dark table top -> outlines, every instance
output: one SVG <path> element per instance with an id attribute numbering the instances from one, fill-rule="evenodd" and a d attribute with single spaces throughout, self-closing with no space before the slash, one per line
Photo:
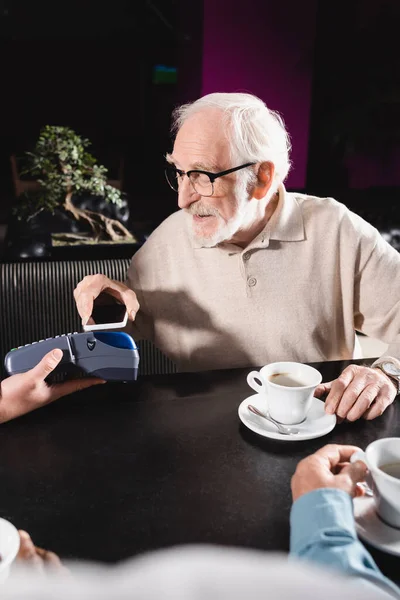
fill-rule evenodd
<path id="1" fill-rule="evenodd" d="M 146 551 L 177 544 L 208 543 L 287 551 L 289 546 L 290 479 L 299 460 L 327 443 L 354 444 L 364 448 L 376 438 L 400 435 L 400 407 L 393 405 L 378 420 L 339 424 L 331 433 L 318 439 L 299 442 L 282 442 L 260 437 L 241 424 L 236 411 L 242 400 L 253 393 L 245 381 L 250 368 L 200 373 L 142 377 L 134 384 L 108 384 L 83 391 L 9 423 L 1 425 L 0 446 L 0 515 L 30 532 L 36 542 L 59 553 L 63 558 L 84 559 L 112 562 Z M 395 578 L 400 563 L 400 559 L 369 548 L 382 571 Z M 314 365 L 322 372 L 324 381 L 335 378 L 348 363 L 331 362 Z"/>

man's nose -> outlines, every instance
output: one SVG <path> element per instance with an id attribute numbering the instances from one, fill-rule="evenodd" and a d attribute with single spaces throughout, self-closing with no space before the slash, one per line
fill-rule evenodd
<path id="1" fill-rule="evenodd" d="M 194 189 L 188 177 L 184 176 L 179 186 L 178 197 L 178 204 L 179 208 L 183 209 L 189 207 L 193 202 L 198 201 L 201 197 Z"/>

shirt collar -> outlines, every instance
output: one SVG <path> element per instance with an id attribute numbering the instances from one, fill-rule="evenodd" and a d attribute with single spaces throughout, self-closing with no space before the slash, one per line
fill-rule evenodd
<path id="1" fill-rule="evenodd" d="M 268 238 L 281 241 L 300 241 L 305 239 L 304 223 L 301 209 L 294 193 L 288 193 L 282 183 L 279 188 L 279 201 L 277 209 L 265 229 L 270 225 L 270 234 Z"/>

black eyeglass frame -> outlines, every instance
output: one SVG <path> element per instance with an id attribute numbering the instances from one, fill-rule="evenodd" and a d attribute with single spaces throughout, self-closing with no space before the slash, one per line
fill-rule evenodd
<path id="1" fill-rule="evenodd" d="M 190 178 L 191 173 L 198 173 L 206 175 L 209 177 L 212 188 L 212 195 L 214 190 L 213 189 L 213 185 L 216 179 L 242 169 L 257 164 L 254 162 L 251 162 L 226 170 L 216 173 L 196 169 L 190 170 L 186 172 L 172 165 L 166 166 L 165 171 L 166 179 L 170 186 L 174 191 L 179 191 L 173 187 L 167 175 L 168 171 L 173 171 L 177 173 L 181 177 L 187 175 L 193 187 L 194 185 Z M 194 188 L 197 193 L 199 192 Z"/>

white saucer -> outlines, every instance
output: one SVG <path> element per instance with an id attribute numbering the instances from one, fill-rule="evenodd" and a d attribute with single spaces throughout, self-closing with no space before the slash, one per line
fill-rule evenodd
<path id="1" fill-rule="evenodd" d="M 400 529 L 391 527 L 381 520 L 377 514 L 375 508 L 375 501 L 373 497 L 369 496 L 362 496 L 353 499 L 354 513 L 356 528 L 359 537 L 367 542 L 372 546 L 383 551 L 396 556 L 400 556 Z"/>
<path id="2" fill-rule="evenodd" d="M 288 441 L 299 441 L 317 438 L 326 435 L 335 427 L 336 421 L 336 415 L 330 415 L 325 413 L 324 408 L 324 402 L 314 397 L 312 404 L 306 419 L 303 423 L 294 426 L 299 429 L 299 434 L 287 435 L 279 433 L 275 425 L 260 417 L 250 412 L 247 407 L 250 403 L 261 411 L 265 411 L 264 399 L 259 394 L 255 394 L 242 401 L 238 409 L 239 418 L 246 426 L 254 432 L 262 436 L 274 439 Z"/>

